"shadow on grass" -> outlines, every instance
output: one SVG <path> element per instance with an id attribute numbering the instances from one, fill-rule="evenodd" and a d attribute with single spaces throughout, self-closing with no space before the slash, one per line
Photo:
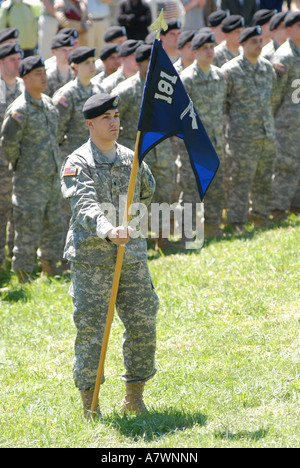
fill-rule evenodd
<path id="1" fill-rule="evenodd" d="M 204 426 L 207 420 L 207 416 L 199 412 L 193 413 L 189 413 L 183 410 L 169 408 L 169 409 L 162 411 L 158 411 L 151 410 L 141 415 L 135 416 L 126 415 L 122 416 L 116 413 L 102 418 L 102 422 L 109 425 L 118 430 L 121 435 L 136 440 L 142 438 L 144 441 L 149 442 L 159 438 L 167 434 L 171 434 L 178 431 L 183 431 L 196 425 L 200 426 Z"/>
<path id="2" fill-rule="evenodd" d="M 213 435 L 216 439 L 220 439 L 234 441 L 249 440 L 253 441 L 257 441 L 261 439 L 266 437 L 269 431 L 266 429 L 261 428 L 261 429 L 252 432 L 250 431 L 239 431 L 235 433 L 229 431 L 217 432 Z"/>

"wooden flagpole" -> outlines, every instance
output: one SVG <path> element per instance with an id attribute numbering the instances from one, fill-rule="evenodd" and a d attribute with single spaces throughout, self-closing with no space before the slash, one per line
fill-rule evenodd
<path id="1" fill-rule="evenodd" d="M 125 245 L 119 245 L 118 250 L 117 257 L 111 294 L 105 329 L 104 334 L 98 368 L 96 381 L 91 409 L 91 414 L 96 413 L 99 393 L 101 384 L 108 344 L 114 313 L 117 297 L 125 249 Z M 127 228 L 130 216 L 130 210 L 133 200 L 139 164 L 138 150 L 141 132 L 138 130 L 133 161 L 127 194 L 126 207 L 124 215 L 123 226 Z M 163 11 L 162 9 L 160 16 L 151 27 L 151 29 L 157 31 L 156 39 L 159 39 L 161 30 L 167 30 L 168 27 L 164 19 Z"/>

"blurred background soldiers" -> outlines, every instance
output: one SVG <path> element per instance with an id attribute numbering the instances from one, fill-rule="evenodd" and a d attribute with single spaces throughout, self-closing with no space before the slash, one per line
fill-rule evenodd
<path id="1" fill-rule="evenodd" d="M 18 29 L 14 28 L 5 28 L 1 30 L 0 31 L 0 44 L 2 45 L 6 43 L 12 43 L 16 44 L 20 43 L 18 41 L 19 32 Z"/>
<path id="2" fill-rule="evenodd" d="M 167 20 L 168 29 L 161 32 L 161 36 L 160 38 L 164 49 L 167 54 L 172 62 L 173 63 L 177 61 L 179 57 L 179 52 L 177 47 L 178 41 L 179 36 L 181 31 L 181 21 L 177 20 Z"/>
<path id="3" fill-rule="evenodd" d="M 121 45 L 122 44 L 128 39 L 126 29 L 125 27 L 115 26 L 110 26 L 112 27 L 108 28 L 104 36 L 104 40 L 106 44 L 111 44 L 109 43 L 117 44 Z M 98 74 L 103 71 L 105 70 L 104 65 L 101 60 L 100 58 L 95 62 L 96 68 L 96 74 Z"/>
<path id="4" fill-rule="evenodd" d="M 275 105 L 275 118 L 277 149 L 277 159 L 273 184 L 273 215 L 275 220 L 285 219 L 287 210 L 289 209 L 298 214 L 300 213 L 300 167 L 299 163 L 300 133 L 300 58 L 300 11 L 295 11 L 287 15 L 285 19 L 285 24 L 289 38 L 276 52 L 272 60 L 277 76 L 278 85 L 277 85 Z"/>
<path id="5" fill-rule="evenodd" d="M 34 268 L 35 250 L 38 244 L 38 256 L 41 261 L 43 274 L 52 275 L 56 273 L 56 264 L 60 258 L 62 240 L 61 219 L 60 207 L 58 201 L 60 197 L 60 189 L 59 170 L 60 166 L 57 127 L 57 112 L 51 99 L 42 93 L 46 87 L 47 81 L 44 63 L 40 56 L 26 58 L 20 63 L 20 75 L 24 81 L 26 91 L 19 96 L 6 111 L 2 128 L 2 148 L 8 161 L 12 164 L 14 173 L 13 180 L 13 200 L 15 235 L 12 264 L 12 269 L 16 271 L 20 282 L 28 281 Z"/>
<path id="6" fill-rule="evenodd" d="M 145 81 L 148 69 L 152 47 L 151 45 L 140 45 L 136 52 L 136 58 L 139 68 L 139 72 L 135 75 L 120 84 L 112 90 L 112 94 L 120 95 L 120 104 L 119 108 L 121 124 L 121 131 L 119 141 L 122 145 L 134 150 L 137 136 L 137 126 L 144 89 Z M 161 143 L 155 148 L 148 153 L 145 159 L 151 170 L 156 182 L 156 191 L 153 199 L 153 203 L 172 203 L 172 195 L 175 179 L 175 167 L 172 150 L 171 141 L 168 139 Z M 171 243 L 162 237 L 161 225 L 160 224 L 158 236 L 156 242 L 156 249 L 162 248 L 171 247 Z"/>
<path id="7" fill-rule="evenodd" d="M 232 15 L 223 19 L 221 26 L 222 32 L 224 33 L 225 39 L 222 43 L 216 46 L 215 51 L 215 55 L 214 59 L 213 64 L 219 67 L 219 68 L 227 62 L 238 56 L 242 50 L 239 43 L 239 39 L 240 35 L 244 28 L 245 24 L 244 18 L 239 15 Z"/>
<path id="8" fill-rule="evenodd" d="M 272 18 L 277 12 L 276 10 L 272 10 L 262 9 L 263 10 L 259 10 L 254 14 L 252 22 L 252 26 L 261 26 L 262 30 L 263 46 L 264 46 L 269 43 L 272 39 L 272 35 L 270 29 L 270 22 Z"/>
<path id="9" fill-rule="evenodd" d="M 109 94 L 118 84 L 124 81 L 128 78 L 134 75 L 138 72 L 138 65 L 135 58 L 135 53 L 137 49 L 141 43 L 141 41 L 131 40 L 126 40 L 120 47 L 120 57 L 121 65 L 117 71 L 106 78 L 101 82 L 101 89 L 104 92 Z M 97 81 L 97 76 L 93 78 L 92 82 Z"/>
<path id="10" fill-rule="evenodd" d="M 276 51 L 287 39 L 287 33 L 284 22 L 287 12 L 282 12 L 274 15 L 270 22 L 270 31 L 272 35 L 273 39 L 267 44 L 263 48 L 262 52 L 262 56 L 270 61 L 272 59 Z"/>
<path id="11" fill-rule="evenodd" d="M 75 29 L 69 28 L 65 28 L 60 30 L 58 34 L 61 35 L 66 35 L 72 38 L 73 42 L 73 50 L 77 49 L 79 44 L 78 37 L 78 31 Z M 51 57 L 46 60 L 45 61 L 45 65 L 46 71 L 51 68 L 55 67 L 56 63 L 56 57 L 57 56 L 53 55 Z"/>
<path id="12" fill-rule="evenodd" d="M 174 64 L 175 69 L 179 74 L 186 68 L 192 64 L 195 59 L 195 53 L 192 49 L 191 44 L 194 37 L 196 33 L 195 31 L 184 31 L 180 33 L 177 44 L 177 49 L 178 47 L 180 57 Z"/>
<path id="13" fill-rule="evenodd" d="M 118 6 L 116 18 L 119 25 L 126 27 L 128 39 L 144 40 L 148 33 L 148 28 L 151 24 L 152 20 L 151 14 L 151 10 L 147 3 L 142 0 L 120 0 Z"/>
<path id="14" fill-rule="evenodd" d="M 99 87 L 91 82 L 95 72 L 95 48 L 79 47 L 69 55 L 69 63 L 72 67 L 76 75 L 76 79 L 68 83 L 58 90 L 53 96 L 53 100 L 59 114 L 59 129 L 58 136 L 60 145 L 61 157 L 61 164 L 66 156 L 72 153 L 75 149 L 83 144 L 88 139 L 88 130 L 82 112 L 83 105 L 89 97 L 99 92 Z M 65 240 L 68 229 L 71 212 L 68 204 L 64 200 L 62 204 L 63 238 Z M 68 266 L 63 263 L 65 269 Z"/>
<path id="15" fill-rule="evenodd" d="M 21 56 L 19 44 L 7 43 L 0 46 L 0 74 L 1 78 L 0 85 L 0 125 L 2 125 L 5 112 L 8 106 L 23 92 L 24 88 L 23 80 L 19 79 L 19 68 L 21 61 Z M 0 193 L 0 269 L 5 259 L 5 246 L 8 245 L 9 255 L 12 256 L 14 237 L 12 205 L 12 171 L 8 168 L 8 163 L 1 149 L 0 150 L 0 172 L 1 176 Z"/>
<path id="16" fill-rule="evenodd" d="M 73 79 L 74 79 L 74 74 L 69 64 L 69 56 L 73 49 L 74 45 L 73 37 L 67 35 L 59 34 L 52 39 L 51 46 L 51 51 L 53 55 L 56 59 L 52 67 L 46 70 L 47 74 L 47 88 L 45 92 L 48 96 L 52 97 L 57 90 L 64 85 Z"/>
<path id="17" fill-rule="evenodd" d="M 253 16 L 257 10 L 257 0 L 220 0 L 220 8 L 225 11 L 228 9 L 231 15 L 241 15 L 245 20 L 246 26 L 250 26 Z"/>
<path id="18" fill-rule="evenodd" d="M 206 194 L 205 201 L 205 237 L 222 237 L 222 233 L 219 229 L 225 196 L 224 191 L 224 164 L 223 149 L 224 145 L 223 132 L 223 111 L 226 95 L 226 81 L 224 76 L 219 69 L 212 64 L 214 56 L 215 45 L 213 33 L 200 33 L 194 37 L 192 44 L 192 48 L 195 52 L 196 61 L 181 73 L 181 79 L 188 94 L 189 95 L 219 157 L 220 161 L 220 166 L 214 179 Z M 184 146 L 184 142 L 180 142 L 180 183 L 181 195 L 180 204 L 200 202 L 199 195 L 189 160 L 189 156 Z"/>
<path id="19" fill-rule="evenodd" d="M 240 233 L 245 231 L 245 225 L 248 221 L 248 213 L 249 197 L 251 193 L 252 208 L 251 212 L 254 225 L 258 227 L 268 226 L 268 220 L 271 210 L 272 186 L 272 177 L 275 159 L 275 134 L 274 121 L 271 101 L 276 85 L 276 76 L 270 62 L 260 56 L 263 42 L 261 28 L 258 26 L 245 29 L 241 35 L 240 40 L 244 53 L 224 65 L 221 70 L 227 77 L 227 98 L 226 109 L 228 116 L 228 123 L 226 132 L 229 167 L 229 174 L 228 207 L 227 220 L 234 230 Z"/>
<path id="20" fill-rule="evenodd" d="M 18 41 L 23 52 L 23 56 L 25 57 L 33 55 L 38 43 L 38 26 L 34 11 L 30 5 L 23 2 L 23 0 L 9 0 L 2 2 L 0 10 L 0 29 L 9 28 L 16 28 L 19 33 Z"/>
<path id="21" fill-rule="evenodd" d="M 225 37 L 224 34 L 222 30 L 222 25 L 221 27 L 222 22 L 228 15 L 225 11 L 221 10 L 217 10 L 209 15 L 208 20 L 208 25 L 213 33 L 215 34 L 215 41 L 216 45 L 221 44 L 224 39 L 225 41 Z"/>
<path id="22" fill-rule="evenodd" d="M 117 71 L 121 64 L 120 55 L 120 44 L 108 43 L 101 49 L 100 54 L 100 59 L 103 66 L 103 70 L 95 76 L 95 78 L 93 82 L 99 85 L 101 84 L 103 80 Z"/>

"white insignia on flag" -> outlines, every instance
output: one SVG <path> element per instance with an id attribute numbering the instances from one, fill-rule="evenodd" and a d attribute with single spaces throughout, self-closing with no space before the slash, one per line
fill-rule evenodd
<path id="1" fill-rule="evenodd" d="M 192 127 L 194 130 L 198 130 L 198 126 L 196 117 L 197 115 L 195 112 L 192 100 L 190 98 L 190 102 L 188 106 L 185 110 L 181 115 L 181 121 L 186 116 L 188 112 L 190 112 L 189 117 L 193 118 L 192 119 Z"/>

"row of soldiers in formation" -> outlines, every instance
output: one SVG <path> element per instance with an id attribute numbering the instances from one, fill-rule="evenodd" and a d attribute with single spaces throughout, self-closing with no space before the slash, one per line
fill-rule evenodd
<path id="1" fill-rule="evenodd" d="M 257 13 L 257 24 L 245 29 L 243 17 L 219 11 L 212 14 L 209 29 L 181 32 L 180 21 L 169 21 L 167 30 L 161 34 L 162 43 L 189 94 L 220 159 L 220 168 L 205 197 L 205 234 L 210 237 L 223 236 L 220 226 L 223 210 L 227 207 L 227 222 L 238 232 L 243 232 L 250 215 L 256 227 L 266 226 L 273 220 L 284 220 L 289 209 L 299 214 L 300 208 L 299 161 L 298 153 L 300 134 L 300 11 L 278 14 L 267 9 Z M 122 127 L 119 142 L 134 151 L 139 113 L 151 53 L 153 38 L 151 33 L 144 43 L 127 39 L 125 28 L 114 27 L 107 30 L 106 43 L 98 61 L 94 49 L 76 46 L 77 30 L 62 30 L 52 41 L 53 57 L 45 63 L 39 55 L 21 60 L 16 31 L 9 29 L 0 32 L 1 104 L 1 119 L 2 123 L 0 164 L 1 170 L 0 205 L 0 263 L 5 260 L 6 226 L 9 220 L 8 244 L 13 248 L 12 268 L 18 273 L 20 281 L 26 280 L 33 271 L 36 249 L 45 274 L 55 274 L 57 263 L 61 258 L 70 218 L 70 210 L 66 203 L 61 201 L 59 172 L 64 158 L 88 140 L 88 131 L 82 112 L 83 105 L 91 95 L 104 92 L 121 97 L 119 109 Z M 148 154 L 146 160 L 156 181 L 155 203 L 199 203 L 199 196 L 185 147 L 180 139 L 172 139 L 163 142 Z M 263 49 L 265 24 L 274 37 Z M 156 246 L 161 249 L 169 245 L 159 231 Z M 216 46 L 219 30 L 223 35 L 222 42 Z"/>

